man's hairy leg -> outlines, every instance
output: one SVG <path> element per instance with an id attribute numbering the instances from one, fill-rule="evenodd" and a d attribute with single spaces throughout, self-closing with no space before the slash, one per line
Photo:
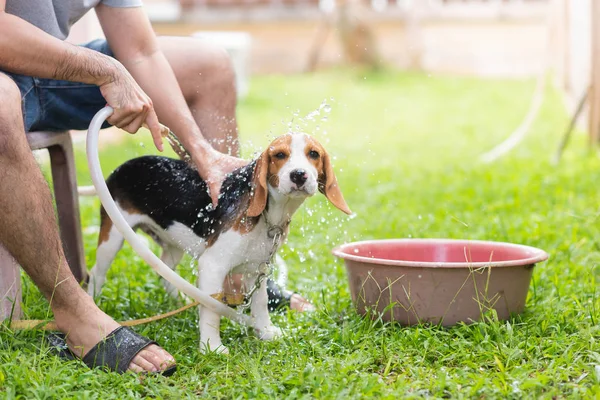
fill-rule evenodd
<path id="1" fill-rule="evenodd" d="M 92 298 L 85 293 L 76 281 L 67 264 L 63 253 L 49 188 L 29 148 L 24 131 L 20 92 L 12 80 L 0 72 L 0 158 L 0 232 L 0 242 L 12 255 L 27 273 L 50 303 L 59 329 L 66 334 L 69 347 L 78 355 L 83 355 L 109 333 L 120 325 L 96 307 Z M 157 371 L 163 365 L 172 363 L 173 359 L 167 352 L 153 344 L 140 352 L 131 363 L 130 369 L 137 371 Z"/>

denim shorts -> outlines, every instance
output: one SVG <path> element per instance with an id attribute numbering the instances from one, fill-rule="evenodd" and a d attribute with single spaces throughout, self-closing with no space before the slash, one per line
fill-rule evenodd
<path id="1" fill-rule="evenodd" d="M 95 114 L 107 104 L 101 93 L 100 89 L 95 85 L 58 80 L 38 78 L 3 72 L 8 76 L 13 79 L 21 91 L 22 101 L 22 110 L 26 132 L 43 130 L 48 131 L 79 130 L 86 130 Z M 99 39 L 83 45 L 85 47 L 112 57 L 113 55 L 106 41 Z M 106 122 L 104 127 L 111 126 Z"/>

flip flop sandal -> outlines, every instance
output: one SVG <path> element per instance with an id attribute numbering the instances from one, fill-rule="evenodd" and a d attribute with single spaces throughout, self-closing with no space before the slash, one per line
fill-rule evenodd
<path id="1" fill-rule="evenodd" d="M 269 278 L 267 282 L 268 308 L 270 312 L 272 312 L 284 307 L 289 307 L 291 303 L 291 299 L 293 292 L 287 290 L 283 290 L 278 286 L 274 280 Z"/>
<path id="2" fill-rule="evenodd" d="M 271 312 L 278 310 L 285 307 L 291 307 L 291 299 L 294 294 L 298 294 L 288 290 L 282 289 L 277 285 L 275 281 L 271 279 L 267 279 L 268 310 Z M 314 310 L 314 306 L 310 308 L 306 308 L 305 311 Z"/>
<path id="3" fill-rule="evenodd" d="M 138 353 L 149 345 L 157 343 L 146 338 L 136 333 L 128 327 L 121 326 L 113 331 L 91 349 L 81 360 L 90 368 L 105 368 L 119 373 L 123 373 L 127 371 L 130 363 Z M 80 359 L 67 347 L 66 340 L 66 336 L 61 333 L 52 333 L 47 336 L 47 340 L 58 356 L 64 359 L 71 360 Z M 171 376 L 176 370 L 178 366 L 174 365 L 166 369 L 157 373 L 167 376 Z"/>

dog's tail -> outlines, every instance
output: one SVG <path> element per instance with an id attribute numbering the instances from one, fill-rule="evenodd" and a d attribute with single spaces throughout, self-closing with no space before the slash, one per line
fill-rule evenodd
<path id="1" fill-rule="evenodd" d="M 94 186 L 92 185 L 88 186 L 78 186 L 77 190 L 79 196 L 95 196 L 96 194 L 96 190 Z"/>

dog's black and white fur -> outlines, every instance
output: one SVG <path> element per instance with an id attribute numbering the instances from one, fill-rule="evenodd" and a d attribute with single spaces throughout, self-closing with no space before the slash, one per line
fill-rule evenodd
<path id="1" fill-rule="evenodd" d="M 186 252 L 198 259 L 198 284 L 200 289 L 210 294 L 222 293 L 224 279 L 231 272 L 242 273 L 245 279 L 245 288 L 252 288 L 259 273 L 272 252 L 273 241 L 267 231 L 275 226 L 283 229 L 283 240 L 287 235 L 291 217 L 305 199 L 320 190 L 338 209 L 351 214 L 338 186 L 328 154 L 314 138 L 304 134 L 295 133 L 281 136 L 274 140 L 258 159 L 229 175 L 223 183 L 218 205 L 213 210 L 206 184 L 195 170 L 183 161 L 156 156 L 141 157 L 128 161 L 115 170 L 107 180 L 107 185 L 121 212 L 130 226 L 147 232 L 163 249 L 161 260 L 173 269 Z M 102 209 L 99 240 L 96 264 L 91 272 L 88 290 L 90 294 L 98 294 L 104 284 L 107 272 L 116 254 L 123 244 L 123 238 Z M 250 310 L 260 338 L 270 340 L 280 335 L 281 331 L 271 323 L 268 311 L 266 285 L 262 285 L 252 295 Z M 199 307 L 200 340 L 201 350 L 228 351 L 221 343 L 219 328 L 220 316 L 205 308 Z M 163 283 L 170 294 L 176 296 L 178 291 L 168 282 Z"/>

